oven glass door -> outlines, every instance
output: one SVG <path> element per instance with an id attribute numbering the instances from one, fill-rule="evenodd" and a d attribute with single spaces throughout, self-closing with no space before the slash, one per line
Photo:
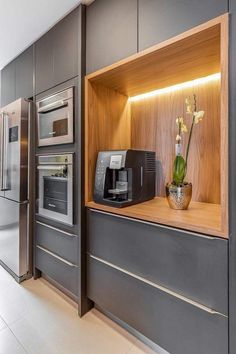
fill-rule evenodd
<path id="1" fill-rule="evenodd" d="M 71 143 L 73 142 L 73 89 L 71 88 L 60 93 L 37 102 L 38 126 L 38 146 L 44 146 Z"/>
<path id="2" fill-rule="evenodd" d="M 44 176 L 43 179 L 43 190 L 44 196 L 43 205 L 44 209 L 50 210 L 65 215 L 67 215 L 68 211 L 68 201 L 67 203 L 68 195 L 68 179 L 66 178 L 60 177 Z"/>
<path id="3" fill-rule="evenodd" d="M 72 165 L 48 165 L 38 165 L 39 181 L 39 197 L 38 214 L 47 218 L 53 219 L 66 224 L 73 225 L 73 186 Z"/>

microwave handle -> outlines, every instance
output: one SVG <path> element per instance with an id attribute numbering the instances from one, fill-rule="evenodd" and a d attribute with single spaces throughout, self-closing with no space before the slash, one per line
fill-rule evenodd
<path id="1" fill-rule="evenodd" d="M 64 100 L 61 100 L 54 102 L 42 107 L 38 109 L 38 113 L 46 113 L 52 110 L 60 108 L 67 106 L 68 106 L 68 101 Z"/>

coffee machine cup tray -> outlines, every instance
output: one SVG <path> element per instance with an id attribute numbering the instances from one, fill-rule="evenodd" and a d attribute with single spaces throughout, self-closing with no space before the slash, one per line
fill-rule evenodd
<path id="1" fill-rule="evenodd" d="M 113 194 L 120 195 L 128 193 L 128 190 L 114 189 L 110 189 L 109 188 L 108 193 Z"/>

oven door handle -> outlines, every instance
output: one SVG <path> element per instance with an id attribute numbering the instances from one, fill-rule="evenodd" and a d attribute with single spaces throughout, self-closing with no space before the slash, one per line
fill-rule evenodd
<path id="1" fill-rule="evenodd" d="M 42 107 L 38 109 L 38 113 L 46 113 L 51 111 L 52 110 L 60 108 L 67 106 L 68 106 L 68 101 L 66 100 L 60 100 L 55 102 L 54 102 Z"/>
<path id="2" fill-rule="evenodd" d="M 56 165 L 38 165 L 37 168 L 39 170 L 56 170 L 60 171 L 64 169 L 65 167 L 65 165 L 60 165 L 62 166 Z"/>

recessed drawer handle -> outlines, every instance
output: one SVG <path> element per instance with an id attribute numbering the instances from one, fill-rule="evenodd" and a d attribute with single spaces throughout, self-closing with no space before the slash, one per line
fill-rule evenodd
<path id="1" fill-rule="evenodd" d="M 196 234 L 198 233 L 191 232 L 181 229 L 177 229 L 173 227 L 169 227 L 162 224 L 157 224 L 150 222 L 132 218 L 133 217 L 128 217 L 120 215 L 113 213 L 103 211 L 91 208 L 89 208 L 90 211 L 96 213 L 111 216 L 117 218 L 123 219 L 143 224 L 161 228 L 169 230 L 175 230 L 179 232 L 181 231 L 182 234 L 186 234 L 211 240 L 217 240 L 217 237 L 210 236 L 206 235 Z"/>
<path id="2" fill-rule="evenodd" d="M 53 230 L 63 234 L 70 237 L 77 237 L 77 235 L 64 231 L 52 226 L 46 224 L 38 221 L 36 221 L 36 223 L 45 227 Z"/>
<path id="3" fill-rule="evenodd" d="M 113 264 L 93 255 L 89 254 L 88 254 L 91 258 L 110 267 L 141 281 L 153 287 L 157 288 L 157 289 L 183 301 L 196 307 L 212 315 L 217 315 L 222 316 L 228 318 L 227 316 L 210 308 L 195 301 L 185 297 L 173 291 L 166 288 L 161 285 L 154 283 L 142 277 L 128 271 Z"/>
<path id="4" fill-rule="evenodd" d="M 66 260 L 50 251 L 41 246 L 37 245 L 36 247 L 46 253 L 57 259 L 71 267 L 76 267 L 78 266 Z"/>

